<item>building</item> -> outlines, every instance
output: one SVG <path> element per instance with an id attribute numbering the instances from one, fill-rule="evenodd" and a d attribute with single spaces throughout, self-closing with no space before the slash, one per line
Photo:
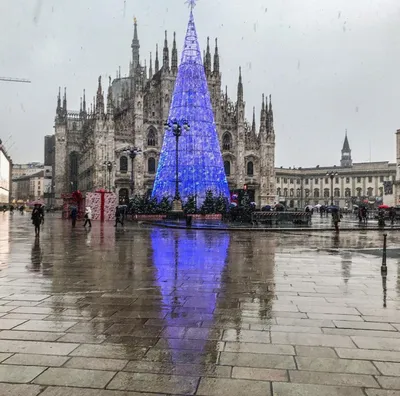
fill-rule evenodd
<path id="1" fill-rule="evenodd" d="M 47 135 L 44 139 L 44 175 L 43 196 L 45 201 L 48 206 L 52 206 L 54 203 L 54 182 L 55 160 L 55 135 Z"/>
<path id="2" fill-rule="evenodd" d="M 25 202 L 39 200 L 43 200 L 44 194 L 44 170 L 35 173 L 22 176 L 13 180 L 13 200 L 16 204 L 18 201 Z"/>
<path id="3" fill-rule="evenodd" d="M 142 194 L 152 191 L 164 135 L 164 124 L 168 117 L 178 69 L 178 53 L 175 33 L 171 52 L 168 43 L 168 37 L 166 32 L 161 63 L 157 45 L 154 64 L 151 56 L 147 67 L 141 62 L 137 22 L 135 21 L 131 48 L 132 52 L 128 76 L 122 77 L 119 70 L 114 81 L 110 81 L 105 98 L 101 77 L 98 81 L 97 93 L 91 105 L 87 107 L 85 90 L 81 99 L 80 111 L 68 110 L 66 91 L 58 94 L 55 122 L 55 166 L 54 179 L 56 199 L 61 199 L 61 195 L 78 189 L 84 192 L 111 187 L 118 195 L 121 203 L 126 201 L 131 193 Z M 245 184 L 252 199 L 260 205 L 271 203 L 275 200 L 275 135 L 271 95 L 268 100 L 262 98 L 259 129 L 256 126 L 256 114 L 254 108 L 252 124 L 245 119 L 246 106 L 241 72 L 239 72 L 236 101 L 231 100 L 221 87 L 220 54 L 216 40 L 213 58 L 208 40 L 203 62 L 221 149 L 230 190 L 242 189 Z M 141 153 L 132 161 L 125 150 L 131 146 L 140 149 Z"/>
<path id="4" fill-rule="evenodd" d="M 24 201 L 29 200 L 30 192 L 30 186 L 29 184 L 30 176 L 44 170 L 44 166 L 43 163 L 37 162 L 33 162 L 25 164 L 13 164 L 12 171 L 12 177 L 11 200 L 16 202 L 18 200 L 22 200 Z"/>
<path id="5" fill-rule="evenodd" d="M 33 163 L 21 164 L 13 164 L 12 171 L 12 178 L 15 179 L 20 177 L 34 174 L 44 169 L 44 167 L 43 163 L 37 162 L 31 162 Z"/>
<path id="6" fill-rule="evenodd" d="M 341 153 L 340 166 L 305 168 L 276 168 L 276 174 L 277 200 L 284 203 L 291 208 L 303 208 L 307 205 L 329 205 L 332 201 L 337 206 L 351 208 L 355 203 L 366 202 L 373 204 L 384 204 L 393 205 L 393 187 L 396 180 L 396 175 L 399 171 L 398 165 L 387 161 L 379 162 L 353 163 L 349 141 L 346 133 Z M 397 131 L 397 160 L 400 165 L 400 132 Z M 397 179 L 400 180 L 399 173 Z"/>
<path id="7" fill-rule="evenodd" d="M 0 204 L 4 205 L 10 203 L 11 181 L 11 177 L 12 161 L 3 145 L 0 139 Z"/>

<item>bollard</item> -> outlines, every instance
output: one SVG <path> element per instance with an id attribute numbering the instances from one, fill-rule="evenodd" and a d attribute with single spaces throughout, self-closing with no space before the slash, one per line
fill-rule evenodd
<path id="1" fill-rule="evenodd" d="M 387 306 L 387 279 L 386 274 L 382 274 L 382 279 L 383 297 L 383 307 L 386 308 Z"/>
<path id="2" fill-rule="evenodd" d="M 387 233 L 383 234 L 384 240 L 383 249 L 382 264 L 381 268 L 381 272 L 386 274 L 387 273 L 386 256 L 387 238 Z"/>

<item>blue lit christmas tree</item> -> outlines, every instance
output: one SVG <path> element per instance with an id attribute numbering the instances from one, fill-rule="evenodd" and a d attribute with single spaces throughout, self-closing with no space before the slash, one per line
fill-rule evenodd
<path id="1" fill-rule="evenodd" d="M 195 196 L 198 208 L 202 203 L 209 189 L 216 195 L 221 195 L 229 199 L 229 190 L 224 168 L 209 92 L 196 31 L 193 13 L 193 9 L 196 0 L 188 0 L 191 10 L 181 61 L 178 71 L 169 116 L 169 123 L 186 121 L 191 126 L 189 130 L 182 129 L 182 134 L 179 139 L 178 152 L 178 182 L 180 198 L 185 202 L 189 196 Z M 152 195 L 159 201 L 166 196 L 175 197 L 176 165 L 176 140 L 172 130 L 166 130 L 165 134 Z"/>

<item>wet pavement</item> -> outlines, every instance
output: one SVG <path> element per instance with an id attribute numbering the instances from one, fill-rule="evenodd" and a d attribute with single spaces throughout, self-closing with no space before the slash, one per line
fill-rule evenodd
<path id="1" fill-rule="evenodd" d="M 338 236 L 333 233 L 282 232 L 278 233 L 224 232 L 201 230 L 174 230 L 142 225 L 115 230 L 111 224 L 94 223 L 91 231 L 85 230 L 80 222 L 73 231 L 69 222 L 47 217 L 39 240 L 35 240 L 28 216 L 0 214 L 0 396 L 110 396 L 165 395 L 241 396 L 245 395 L 306 396 L 400 396 L 400 259 L 397 254 L 388 255 L 388 276 L 382 279 L 380 251 L 383 233 L 375 231 L 359 231 Z M 388 231 L 389 252 L 397 252 L 400 240 L 399 231 Z"/>
<path id="2" fill-rule="evenodd" d="M 295 229 L 298 231 L 304 231 L 306 230 L 318 232 L 334 230 L 331 214 L 325 215 L 321 217 L 317 212 L 311 218 L 311 222 L 307 224 L 294 224 L 288 221 L 269 224 L 265 222 L 255 223 L 228 222 L 224 221 L 209 220 L 193 219 L 191 229 L 197 229 L 224 230 L 269 231 L 289 231 Z M 393 230 L 400 231 L 400 223 L 397 221 L 391 224 L 390 220 L 386 219 L 384 228 L 378 225 L 378 220 L 371 218 L 366 223 L 360 222 L 354 214 L 344 214 L 339 225 L 341 231 L 346 232 L 369 230 L 379 231 L 386 230 Z M 153 224 L 168 228 L 187 229 L 185 220 L 176 221 L 172 220 L 155 220 L 145 222 L 148 224 Z"/>

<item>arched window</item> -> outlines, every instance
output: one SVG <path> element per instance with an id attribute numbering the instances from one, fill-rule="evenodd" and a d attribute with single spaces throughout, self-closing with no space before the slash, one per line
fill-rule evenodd
<path id="1" fill-rule="evenodd" d="M 119 190 L 119 204 L 121 205 L 125 205 L 129 203 L 129 194 L 128 190 L 129 189 L 123 188 Z"/>
<path id="2" fill-rule="evenodd" d="M 362 188 L 359 187 L 355 190 L 357 190 L 357 195 L 359 198 L 362 194 Z"/>
<path id="3" fill-rule="evenodd" d="M 301 189 L 299 187 L 296 191 L 296 196 L 299 197 L 300 197 L 301 193 Z"/>
<path id="4" fill-rule="evenodd" d="M 157 145 L 157 140 L 156 133 L 154 129 L 150 129 L 147 136 L 147 145 L 151 147 L 153 147 Z"/>
<path id="5" fill-rule="evenodd" d="M 120 172 L 123 173 L 127 173 L 128 169 L 128 160 L 126 156 L 121 156 L 120 159 Z"/>
<path id="6" fill-rule="evenodd" d="M 225 162 L 224 160 L 224 168 L 226 176 L 230 176 L 231 172 L 231 166 L 230 161 L 226 160 Z"/>
<path id="7" fill-rule="evenodd" d="M 340 197 L 340 189 L 339 188 L 335 188 L 334 191 L 334 196 L 336 197 Z"/>
<path id="8" fill-rule="evenodd" d="M 314 197 L 319 198 L 319 190 L 320 189 L 316 188 L 314 190 Z"/>
<path id="9" fill-rule="evenodd" d="M 290 197 L 293 197 L 294 195 L 294 189 L 290 189 Z"/>
<path id="10" fill-rule="evenodd" d="M 247 175 L 249 176 L 253 176 L 254 174 L 254 166 L 252 161 L 249 161 L 247 164 Z"/>
<path id="11" fill-rule="evenodd" d="M 156 173 L 156 162 L 155 158 L 151 157 L 149 158 L 148 159 L 148 173 L 151 174 L 152 174 Z"/>
<path id="12" fill-rule="evenodd" d="M 350 188 L 346 188 L 345 191 L 345 197 L 351 197 L 351 189 Z"/>
<path id="13" fill-rule="evenodd" d="M 379 196 L 381 196 L 382 198 L 383 194 L 383 187 L 379 187 Z"/>
<path id="14" fill-rule="evenodd" d="M 324 197 L 326 198 L 330 196 L 330 190 L 327 188 L 325 188 L 324 191 Z"/>
<path id="15" fill-rule="evenodd" d="M 79 163 L 79 154 L 76 152 L 72 152 L 69 159 L 70 161 L 70 167 L 69 171 L 70 181 L 70 192 L 77 191 L 78 189 L 78 183 Z"/>
<path id="16" fill-rule="evenodd" d="M 284 188 L 284 197 L 287 197 L 288 195 L 288 189 L 286 188 Z"/>
<path id="17" fill-rule="evenodd" d="M 281 196 L 281 188 L 277 188 L 277 195 L 280 196 Z"/>
<path id="18" fill-rule="evenodd" d="M 367 195 L 370 197 L 374 196 L 373 195 L 373 188 L 371 187 L 369 188 L 368 189 Z"/>
<path id="19" fill-rule="evenodd" d="M 227 132 L 223 136 L 223 150 L 229 151 L 230 150 L 231 150 L 232 143 L 232 139 L 231 134 Z"/>
<path id="20" fill-rule="evenodd" d="M 310 194 L 310 190 L 309 189 L 305 189 L 305 197 L 307 197 L 308 198 Z"/>

